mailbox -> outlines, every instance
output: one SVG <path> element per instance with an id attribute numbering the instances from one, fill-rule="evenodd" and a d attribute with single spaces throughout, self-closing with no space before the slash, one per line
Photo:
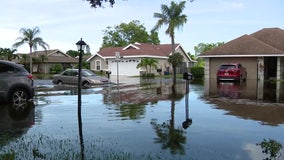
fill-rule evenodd
<path id="1" fill-rule="evenodd" d="M 191 73 L 187 72 L 186 72 L 184 73 L 183 74 L 183 79 L 188 80 L 192 80 L 193 79 L 193 75 Z"/>
<path id="2" fill-rule="evenodd" d="M 106 71 L 106 73 L 109 80 L 111 72 L 111 71 Z"/>

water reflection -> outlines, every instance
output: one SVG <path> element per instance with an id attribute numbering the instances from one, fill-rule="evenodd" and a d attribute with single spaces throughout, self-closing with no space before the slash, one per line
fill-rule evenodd
<path id="1" fill-rule="evenodd" d="M 131 119 L 132 120 L 144 118 L 146 111 L 146 105 L 150 104 L 151 105 L 155 105 L 159 101 L 165 101 L 170 99 L 174 101 L 177 100 L 181 100 L 185 94 L 185 85 L 184 81 L 177 83 L 174 90 L 172 88 L 172 83 L 163 83 L 163 84 L 159 81 L 154 82 L 150 83 L 144 80 L 140 85 L 122 86 L 118 89 L 115 87 L 107 87 L 103 88 L 103 102 L 107 107 L 108 109 L 112 109 L 118 111 L 113 115 L 108 116 L 115 117 L 119 117 L 123 120 Z"/>
<path id="2" fill-rule="evenodd" d="M 266 125 L 277 126 L 283 124 L 284 124 L 284 106 L 279 106 L 271 104 L 259 104 L 261 105 L 255 104 L 242 104 L 244 103 L 239 104 L 235 101 L 228 102 L 227 100 L 223 99 L 210 99 L 210 102 L 214 104 L 218 104 L 215 106 L 217 110 L 218 109 L 227 110 L 226 114 L 229 115 L 233 115 L 239 117 L 239 118 L 256 120 L 261 122 L 261 124 Z"/>
<path id="3" fill-rule="evenodd" d="M 257 145 L 259 145 L 262 149 L 262 153 L 265 153 L 268 157 L 267 156 L 264 160 L 280 159 L 281 155 L 280 149 L 281 151 L 282 147 L 282 144 L 277 141 L 273 139 L 267 139 L 269 140 L 263 139 L 261 142 L 256 144 Z"/>
<path id="4" fill-rule="evenodd" d="M 0 146 L 4 145 L 4 144 L 9 142 L 11 139 L 19 137 L 26 133 L 28 129 L 34 125 L 34 114 L 35 116 L 34 109 L 34 102 L 30 102 L 26 104 L 26 105 L 22 110 L 18 110 L 11 104 L 1 104 L 0 109 Z"/>
<path id="5" fill-rule="evenodd" d="M 157 119 L 153 119 L 151 120 L 151 124 L 156 133 L 157 137 L 156 139 L 155 137 L 155 143 L 161 143 L 162 145 L 162 149 L 167 149 L 169 148 L 171 153 L 174 154 L 185 154 L 185 150 L 184 145 L 186 142 L 186 138 L 185 131 L 181 128 L 180 127 L 176 128 L 175 123 L 175 101 L 182 99 L 184 94 L 177 93 L 176 84 L 173 84 L 171 88 L 171 94 L 169 94 L 169 98 L 171 101 L 171 119 L 161 124 L 158 124 Z M 189 87 L 184 87 L 187 88 Z M 188 91 L 187 89 L 186 92 Z"/>
<path id="6" fill-rule="evenodd" d="M 20 129 L 30 128 L 33 124 L 34 126 L 34 103 L 32 102 L 28 103 L 27 104 L 23 109 L 19 110 L 15 109 L 12 104 L 2 104 L 0 107 L 0 132 L 5 131 L 22 130 Z"/>
<path id="7" fill-rule="evenodd" d="M 205 96 L 216 97 L 225 97 L 233 99 L 247 99 L 259 101 L 272 102 L 283 103 L 284 101 L 284 82 L 278 81 L 262 81 L 254 79 L 248 79 L 247 81 L 239 83 L 240 82 L 228 82 L 226 81 L 218 83 L 217 82 L 215 78 L 211 78 L 213 79 L 206 79 L 205 82 Z"/>
<path id="8" fill-rule="evenodd" d="M 275 83 L 271 81 L 265 82 L 261 88 L 260 87 L 256 80 L 248 80 L 247 82 L 239 83 L 226 82 L 218 83 L 211 79 L 210 83 L 206 82 L 210 86 L 205 86 L 206 88 L 205 97 L 210 103 L 215 104 L 215 108 L 225 110 L 227 115 L 233 115 L 245 119 L 250 119 L 254 120 L 259 121 L 264 125 L 269 125 L 276 126 L 284 123 L 284 103 L 272 103 L 275 102 L 283 102 L 283 83 Z"/>
<path id="9" fill-rule="evenodd" d="M 186 84 L 186 88 L 185 103 L 185 111 L 186 117 L 185 115 L 185 120 L 182 124 L 183 128 L 186 129 L 192 124 L 192 120 L 193 119 L 189 118 L 189 82 L 187 79 Z"/>

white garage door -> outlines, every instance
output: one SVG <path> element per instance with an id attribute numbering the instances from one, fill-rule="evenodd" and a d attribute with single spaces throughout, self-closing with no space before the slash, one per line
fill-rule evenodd
<path id="1" fill-rule="evenodd" d="M 119 62 L 118 63 L 118 71 L 119 75 L 135 76 L 139 76 L 139 72 L 140 70 L 136 68 L 136 67 L 139 62 L 137 60 L 133 59 L 124 59 Z M 110 60 L 109 67 L 110 70 L 112 75 L 117 75 L 117 62 L 116 62 L 112 60 Z"/>

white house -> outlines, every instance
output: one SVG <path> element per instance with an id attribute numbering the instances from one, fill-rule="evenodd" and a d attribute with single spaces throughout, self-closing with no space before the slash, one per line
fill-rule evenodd
<path id="1" fill-rule="evenodd" d="M 164 73 L 165 71 L 170 72 L 172 71 L 171 65 L 168 62 L 168 56 L 172 54 L 171 51 L 171 44 L 162 44 L 158 45 L 142 43 L 133 43 L 135 44 L 130 44 L 124 47 L 114 47 L 104 48 L 96 54 L 92 56 L 87 60 L 90 64 L 90 69 L 96 71 L 110 71 L 112 75 L 117 75 L 118 70 L 119 75 L 138 76 L 145 72 L 145 68 L 137 68 L 136 66 L 140 63 L 142 58 L 154 58 L 158 60 L 158 66 L 156 70 L 153 67 L 151 72 L 157 74 L 157 69 L 159 69 Z M 180 44 L 175 44 L 175 52 L 181 53 L 184 57 L 184 63 L 177 69 L 177 73 L 182 73 L 186 71 L 194 65 L 195 61 L 191 60 L 189 56 L 183 49 Z M 117 57 L 116 53 L 119 53 L 119 57 Z"/>

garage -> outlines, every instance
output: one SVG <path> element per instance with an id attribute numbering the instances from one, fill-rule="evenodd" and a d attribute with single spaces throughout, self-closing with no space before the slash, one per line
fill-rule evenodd
<path id="1" fill-rule="evenodd" d="M 242 36 L 228 42 L 220 46 L 199 55 L 199 57 L 205 59 L 205 78 L 216 78 L 216 74 L 217 70 L 222 63 L 240 63 L 246 68 L 247 72 L 247 79 L 267 80 L 276 79 L 283 79 L 284 63 L 284 30 L 277 28 L 265 28 L 261 30 L 249 35 L 246 34 Z"/>

